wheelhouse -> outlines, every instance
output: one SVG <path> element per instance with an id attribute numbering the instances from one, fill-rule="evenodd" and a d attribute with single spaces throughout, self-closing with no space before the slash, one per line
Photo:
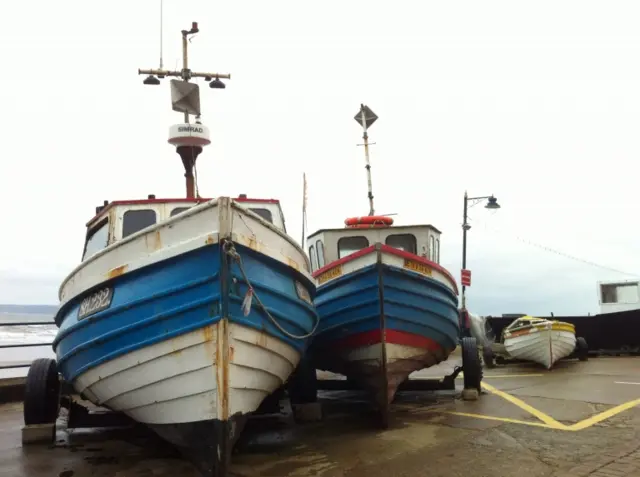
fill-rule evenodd
<path id="1" fill-rule="evenodd" d="M 313 272 L 324 267 L 330 263 L 348 256 L 377 243 L 383 244 L 424 258 L 438 264 L 440 263 L 440 231 L 432 225 L 395 226 L 369 228 L 355 228 L 349 227 L 337 229 L 321 229 L 308 237 L 308 251 Z"/>
<path id="2" fill-rule="evenodd" d="M 116 201 L 110 202 L 104 201 L 103 205 L 96 207 L 96 215 L 86 224 L 87 232 L 82 259 L 84 261 L 103 249 L 140 231 L 161 222 L 170 220 L 194 206 L 205 203 L 212 199 L 156 199 L 154 195 L 149 195 L 147 199 L 141 200 Z M 279 201 L 274 199 L 252 199 L 241 193 L 234 201 L 260 218 L 286 233 L 284 216 Z"/>

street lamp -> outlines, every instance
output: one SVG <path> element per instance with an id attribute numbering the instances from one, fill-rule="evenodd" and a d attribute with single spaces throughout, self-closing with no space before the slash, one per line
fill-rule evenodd
<path id="1" fill-rule="evenodd" d="M 466 286 L 470 286 L 470 282 L 471 276 L 470 271 L 466 269 L 467 234 L 467 231 L 472 227 L 468 224 L 467 217 L 468 208 L 478 204 L 481 200 L 488 199 L 485 208 L 495 210 L 501 208 L 496 199 L 492 194 L 491 196 L 473 197 L 468 197 L 467 192 L 465 192 L 464 199 L 463 224 L 462 223 L 463 235 L 463 247 L 462 262 L 461 281 L 462 285 L 461 308 L 464 313 L 466 310 L 466 299 L 465 294 Z"/>

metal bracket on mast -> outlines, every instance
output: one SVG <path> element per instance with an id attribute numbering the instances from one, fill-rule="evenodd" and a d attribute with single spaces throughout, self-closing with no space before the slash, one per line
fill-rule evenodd
<path id="1" fill-rule="evenodd" d="M 365 153 L 368 187 L 368 196 L 370 208 L 369 215 L 371 216 L 375 215 L 374 209 L 371 174 L 371 168 L 369 154 L 368 130 L 379 117 L 367 106 L 361 103 L 360 111 L 356 114 L 354 118 L 363 128 L 363 136 Z"/>
<path id="2" fill-rule="evenodd" d="M 202 152 L 202 148 L 210 143 L 208 128 L 200 123 L 200 108 L 199 85 L 188 81 L 193 78 L 204 78 L 212 89 L 223 89 L 227 86 L 220 79 L 231 79 L 231 75 L 207 72 L 195 72 L 189 69 L 188 62 L 188 50 L 189 36 L 196 34 L 199 30 L 197 22 L 192 22 L 191 30 L 181 30 L 182 40 L 183 66 L 181 70 L 167 70 L 161 67 L 157 69 L 138 69 L 138 75 L 148 75 L 143 83 L 147 85 L 159 85 L 162 78 L 169 77 L 176 77 L 182 80 L 171 80 L 172 109 L 184 113 L 184 123 L 172 126 L 170 130 L 169 143 L 176 145 L 176 149 L 182 160 L 185 169 L 186 187 L 186 198 L 196 198 L 196 188 L 193 173 L 197 156 Z M 193 114 L 197 117 L 194 125 L 190 124 L 189 114 Z"/>

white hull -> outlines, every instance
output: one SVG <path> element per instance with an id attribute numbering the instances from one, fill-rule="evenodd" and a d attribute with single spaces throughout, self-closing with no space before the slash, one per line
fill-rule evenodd
<path id="1" fill-rule="evenodd" d="M 225 420 L 237 414 L 247 414 L 255 411 L 264 399 L 282 385 L 296 367 L 300 358 L 299 353 L 288 345 L 259 331 L 235 324 L 228 324 L 228 346 L 224 334 L 225 321 L 124 355 L 91 369 L 79 376 L 73 386 L 94 403 L 126 414 L 135 420 L 147 424 L 172 424 L 214 420 Z"/>
<path id="2" fill-rule="evenodd" d="M 427 349 L 390 343 L 386 343 L 386 377 L 384 381 L 380 379 L 382 370 L 382 343 L 355 348 L 338 353 L 330 360 L 320 364 L 326 364 L 321 368 L 333 372 L 342 374 L 354 380 L 374 394 L 376 403 L 382 406 L 392 402 L 399 385 L 407 379 L 411 373 L 436 365 L 447 358 L 443 352 L 436 353 Z M 386 391 L 383 385 L 386 381 Z"/>
<path id="3" fill-rule="evenodd" d="M 256 410 L 264 398 L 281 386 L 297 366 L 300 356 L 294 348 L 267 334 L 223 320 L 217 324 L 122 355 L 90 369 L 74 379 L 73 386 L 93 403 L 127 414 L 135 420 L 147 424 L 168 424 L 220 420 L 225 421 L 235 414 L 246 414 Z M 255 214 L 246 210 L 228 198 L 224 197 L 195 206 L 169 219 L 135 233 L 110 245 L 79 265 L 61 285 L 60 297 L 63 304 L 108 279 L 125 276 L 137 270 L 226 239 L 245 246 L 282 263 L 313 280 L 308 273 L 309 264 L 303 250 L 287 235 Z M 75 322 L 76 316 L 64 318 Z"/>
<path id="4" fill-rule="evenodd" d="M 576 344 L 576 340 L 575 333 L 559 329 L 540 329 L 534 327 L 526 333 L 515 336 L 505 336 L 504 343 L 505 348 L 508 354 L 514 358 L 526 360 L 535 362 L 544 366 L 549 370 L 555 362 L 568 356 L 574 351 Z"/>

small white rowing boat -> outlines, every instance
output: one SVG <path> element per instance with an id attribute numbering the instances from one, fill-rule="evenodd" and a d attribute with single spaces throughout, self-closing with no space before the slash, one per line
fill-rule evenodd
<path id="1" fill-rule="evenodd" d="M 511 357 L 535 362 L 543 365 L 549 370 L 555 362 L 568 356 L 576 349 L 576 343 L 575 328 L 573 324 L 554 320 L 550 320 L 528 316 L 524 316 L 517 319 L 506 328 L 503 333 L 504 348 Z"/>

